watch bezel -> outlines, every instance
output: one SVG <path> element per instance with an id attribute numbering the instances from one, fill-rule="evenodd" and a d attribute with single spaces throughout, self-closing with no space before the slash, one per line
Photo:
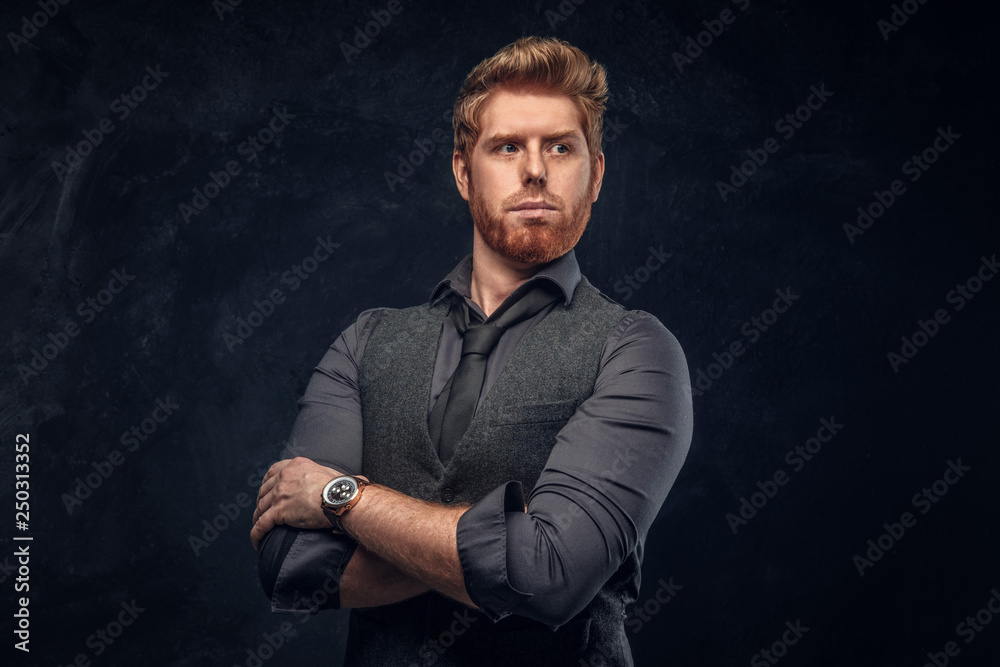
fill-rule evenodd
<path id="1" fill-rule="evenodd" d="M 343 475 L 330 480 L 324 487 L 322 493 L 322 498 L 323 506 L 332 510 L 339 510 L 350 504 L 357 496 L 360 491 L 361 483 L 356 477 L 348 475 Z M 349 482 L 354 489 L 350 496 L 342 500 L 334 501 L 329 498 L 329 493 L 333 487 L 342 482 Z"/>

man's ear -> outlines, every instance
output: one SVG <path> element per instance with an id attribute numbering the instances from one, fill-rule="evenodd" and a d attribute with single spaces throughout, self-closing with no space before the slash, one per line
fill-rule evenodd
<path id="1" fill-rule="evenodd" d="M 599 152 L 594 159 L 594 163 L 593 167 L 594 173 L 594 180 L 592 188 L 592 203 L 597 201 L 602 184 L 605 164 L 605 160 L 603 152 Z"/>
<path id="2" fill-rule="evenodd" d="M 471 176 L 470 171 L 469 164 L 464 153 L 457 150 L 453 154 L 453 163 L 452 165 L 457 187 L 462 197 L 467 201 L 469 200 L 469 180 Z"/>

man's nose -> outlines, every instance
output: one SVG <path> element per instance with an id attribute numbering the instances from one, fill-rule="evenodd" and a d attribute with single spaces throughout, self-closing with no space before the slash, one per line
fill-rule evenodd
<path id="1" fill-rule="evenodd" d="M 544 185 L 546 178 L 546 168 L 544 159 L 540 150 L 527 150 L 524 166 L 524 181 L 527 183 L 535 183 L 539 185 Z"/>

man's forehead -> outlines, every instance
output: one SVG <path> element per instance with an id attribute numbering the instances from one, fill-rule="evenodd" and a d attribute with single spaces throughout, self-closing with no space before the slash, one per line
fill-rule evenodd
<path id="1" fill-rule="evenodd" d="M 585 137 L 583 129 L 583 115 L 570 97 L 563 94 L 542 89 L 508 89 L 504 88 L 493 92 L 482 107 L 480 117 L 480 137 L 485 137 L 523 134 L 562 135 L 569 133 L 581 139 Z"/>

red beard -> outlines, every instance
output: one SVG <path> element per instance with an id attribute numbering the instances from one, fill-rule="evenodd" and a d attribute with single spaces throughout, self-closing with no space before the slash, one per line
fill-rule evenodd
<path id="1" fill-rule="evenodd" d="M 506 198 L 497 206 L 493 208 L 476 192 L 470 176 L 469 189 L 469 202 L 471 214 L 475 225 L 487 246 L 501 255 L 513 261 L 530 265 L 538 265 L 550 262 L 569 252 L 580 239 L 590 218 L 591 208 L 590 194 L 592 190 L 594 175 L 592 171 L 587 190 L 567 209 L 563 200 L 543 188 L 532 187 Z M 525 201 L 543 199 L 557 208 L 559 214 L 541 218 L 531 218 L 518 220 L 513 228 L 505 223 L 504 217 L 510 209 Z"/>

